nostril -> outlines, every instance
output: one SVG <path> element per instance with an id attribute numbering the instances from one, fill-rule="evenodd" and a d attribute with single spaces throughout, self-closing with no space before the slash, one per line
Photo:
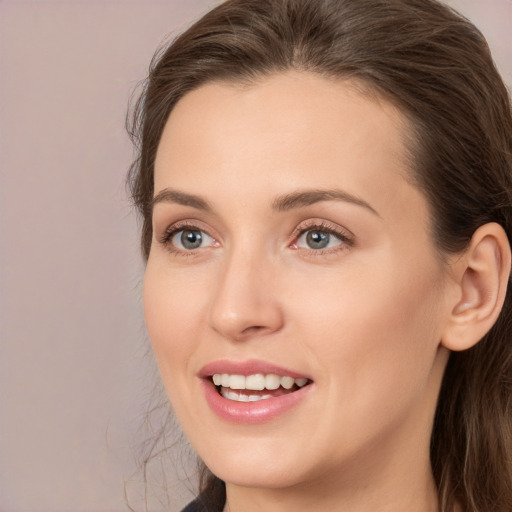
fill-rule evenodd
<path id="1" fill-rule="evenodd" d="M 263 326 L 250 326 L 243 330 L 241 334 L 253 334 L 261 331 L 265 329 L 265 327 Z"/>

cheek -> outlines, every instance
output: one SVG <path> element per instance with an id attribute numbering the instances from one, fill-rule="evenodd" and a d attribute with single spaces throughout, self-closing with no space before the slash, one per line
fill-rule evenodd
<path id="1" fill-rule="evenodd" d="M 199 300 L 201 296 L 197 289 L 198 283 L 190 282 L 183 283 L 178 272 L 171 275 L 168 269 L 149 260 L 144 278 L 144 313 L 147 329 L 164 383 L 170 393 L 176 382 L 177 384 L 188 367 L 198 339 L 197 330 L 199 326 L 198 317 L 200 306 Z M 174 385 L 169 385 L 172 379 Z"/>
<path id="2" fill-rule="evenodd" d="M 378 411 L 413 401 L 424 391 L 429 381 L 441 334 L 440 300 L 441 276 L 434 267 L 423 265 L 423 273 L 416 274 L 413 267 L 407 269 L 403 266 L 380 260 L 387 272 L 380 272 L 381 267 L 373 266 L 331 275 L 325 282 L 317 282 L 317 293 L 307 292 L 297 298 L 298 309 L 294 316 L 300 319 L 299 333 L 311 356 L 323 370 L 321 374 L 334 402 L 344 404 L 350 401 L 350 408 Z"/>

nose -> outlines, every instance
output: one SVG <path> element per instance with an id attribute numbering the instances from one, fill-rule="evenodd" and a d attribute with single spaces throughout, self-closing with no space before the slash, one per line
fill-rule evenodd
<path id="1" fill-rule="evenodd" d="M 233 341 L 240 341 L 255 337 L 268 335 L 278 331 L 282 328 L 284 318 L 282 308 L 278 298 L 280 294 L 274 278 L 276 271 L 275 265 L 270 258 L 260 255 L 237 252 L 232 254 L 227 260 L 216 284 L 216 288 L 211 305 L 209 322 L 212 329 L 223 337 Z"/>

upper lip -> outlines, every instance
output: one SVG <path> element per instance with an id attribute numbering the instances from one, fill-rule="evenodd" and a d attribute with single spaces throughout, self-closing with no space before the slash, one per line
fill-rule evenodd
<path id="1" fill-rule="evenodd" d="M 203 366 L 199 372 L 200 378 L 208 378 L 215 374 L 224 374 L 241 375 L 245 376 L 257 374 L 275 374 L 281 376 L 289 376 L 293 378 L 307 378 L 311 380 L 308 375 L 283 367 L 267 361 L 252 359 L 243 361 L 223 360 L 214 361 Z"/>

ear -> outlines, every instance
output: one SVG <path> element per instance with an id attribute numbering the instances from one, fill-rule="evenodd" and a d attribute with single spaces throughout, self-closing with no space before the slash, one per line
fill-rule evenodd
<path id="1" fill-rule="evenodd" d="M 457 257 L 452 267 L 457 292 L 454 296 L 451 312 L 442 335 L 442 345 L 450 350 L 459 351 L 467 349 L 478 343 L 493 326 L 501 311 L 504 302 L 511 271 L 511 249 L 505 231 L 498 223 L 489 223 L 480 227 L 474 234 L 467 250 Z"/>

